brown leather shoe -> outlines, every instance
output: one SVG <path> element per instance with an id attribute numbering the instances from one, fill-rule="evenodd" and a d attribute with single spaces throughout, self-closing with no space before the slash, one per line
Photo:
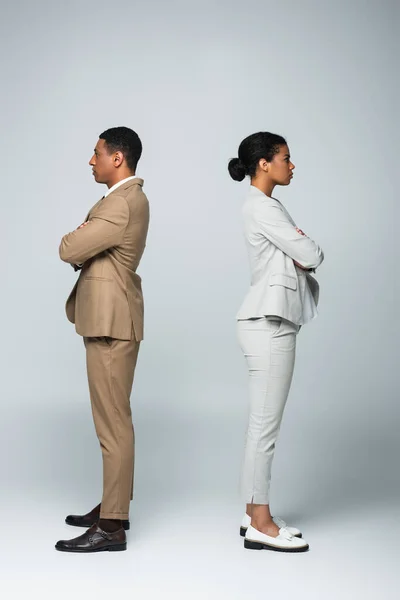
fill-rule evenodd
<path id="1" fill-rule="evenodd" d="M 100 517 L 100 504 L 97 506 L 88 513 L 84 515 L 68 515 L 65 519 L 66 524 L 73 526 L 79 527 L 90 528 L 93 524 L 97 523 Z M 130 530 L 130 524 L 129 520 L 122 520 L 122 526 L 124 530 Z"/>
<path id="2" fill-rule="evenodd" d="M 117 531 L 112 533 L 108 533 L 104 531 L 96 524 L 94 524 L 83 534 L 76 538 L 69 540 L 62 540 L 58 541 L 55 547 L 57 550 L 67 552 L 79 552 L 84 553 L 106 551 L 123 551 L 127 549 L 126 535 L 124 529 L 122 528 Z"/>

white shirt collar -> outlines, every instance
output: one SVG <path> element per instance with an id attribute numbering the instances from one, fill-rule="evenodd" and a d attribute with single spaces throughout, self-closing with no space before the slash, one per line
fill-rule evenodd
<path id="1" fill-rule="evenodd" d="M 126 178 L 118 182 L 110 188 L 108 189 L 104 195 L 104 199 L 105 198 L 112 192 L 115 191 L 118 187 L 127 182 L 133 179 L 137 179 L 137 175 L 135 175 Z"/>

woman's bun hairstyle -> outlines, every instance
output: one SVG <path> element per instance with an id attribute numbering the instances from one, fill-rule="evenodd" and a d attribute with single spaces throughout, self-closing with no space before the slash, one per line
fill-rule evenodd
<path id="1" fill-rule="evenodd" d="M 286 141 L 282 136 L 268 132 L 258 132 L 249 136 L 242 141 L 238 150 L 238 158 L 231 159 L 228 165 L 229 172 L 232 178 L 237 181 L 242 181 L 247 174 L 251 178 L 255 176 L 260 159 L 264 159 L 268 162 L 272 161 L 275 154 L 279 152 L 280 146 L 286 145 Z"/>
<path id="2" fill-rule="evenodd" d="M 234 158 L 229 161 L 228 168 L 231 177 L 236 181 L 242 181 L 245 177 L 247 173 L 247 170 L 243 162 L 238 158 Z"/>

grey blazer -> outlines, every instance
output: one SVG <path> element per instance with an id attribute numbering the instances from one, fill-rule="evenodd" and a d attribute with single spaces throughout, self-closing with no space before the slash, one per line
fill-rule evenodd
<path id="1" fill-rule="evenodd" d="M 323 251 L 315 242 L 303 233 L 298 231 L 294 222 L 285 208 L 278 200 L 267 196 L 253 185 L 243 206 L 244 230 L 250 263 L 251 275 L 251 286 L 237 315 L 237 320 L 246 319 L 268 315 L 276 315 L 301 326 L 313 318 L 313 307 L 316 311 L 319 294 L 319 285 L 315 278 L 305 271 L 295 265 L 294 261 L 309 269 L 316 269 L 324 259 Z"/>

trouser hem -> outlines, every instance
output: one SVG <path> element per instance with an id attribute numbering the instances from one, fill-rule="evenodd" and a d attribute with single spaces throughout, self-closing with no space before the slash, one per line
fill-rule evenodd
<path id="1" fill-rule="evenodd" d="M 124 520 L 128 520 L 129 517 L 129 513 L 112 513 L 100 512 L 100 519 L 113 519 Z"/>
<path id="2" fill-rule="evenodd" d="M 270 501 L 270 500 L 269 496 L 256 494 L 255 495 L 245 496 L 244 499 L 245 504 L 246 504 L 269 505 Z"/>

